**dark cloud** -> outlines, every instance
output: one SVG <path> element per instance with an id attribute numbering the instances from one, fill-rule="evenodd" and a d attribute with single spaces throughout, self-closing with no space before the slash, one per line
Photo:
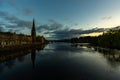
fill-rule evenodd
<path id="1" fill-rule="evenodd" d="M 73 25 L 77 26 L 80 24 L 76 23 Z"/>
<path id="2" fill-rule="evenodd" d="M 56 23 L 56 21 L 52 19 L 47 20 L 52 23 Z"/>
<path id="3" fill-rule="evenodd" d="M 71 19 L 69 17 L 65 17 L 64 20 L 67 21 Z"/>
<path id="4" fill-rule="evenodd" d="M 67 27 L 58 22 L 54 20 L 50 19 L 48 20 L 49 22 L 48 24 L 44 24 L 37 27 L 36 25 L 36 29 L 39 34 L 44 34 L 42 35 L 46 34 L 44 35 L 50 35 L 47 37 L 51 37 L 55 39 L 63 39 L 67 38 L 78 37 L 83 34 L 87 34 L 95 32 L 102 32 L 106 29 L 100 28 L 96 28 L 88 30 L 77 29 L 73 29 L 65 28 Z M 0 23 L 0 31 L 4 31 L 4 28 L 8 29 L 8 31 L 13 32 L 19 33 L 26 29 L 29 30 L 27 29 L 31 29 L 32 25 L 32 22 L 30 21 L 23 20 L 19 18 L 14 15 L 8 14 L 10 13 L 0 11 L 0 17 L 6 21 L 8 23 Z M 79 24 L 74 24 L 77 25 Z"/>
<path id="5" fill-rule="evenodd" d="M 6 24 L 1 21 L 0 22 L 0 27 L 5 25 Z"/>
<path id="6" fill-rule="evenodd" d="M 8 4 L 17 10 L 19 10 L 21 9 L 17 6 L 16 1 L 18 0 L 7 0 Z"/>
<path id="7" fill-rule="evenodd" d="M 108 20 L 112 19 L 112 16 L 106 16 L 101 18 L 103 19 L 101 20 Z"/>
<path id="8" fill-rule="evenodd" d="M 63 26 L 63 25 L 53 20 L 48 20 L 52 22 L 49 24 L 39 25 L 41 26 L 37 27 L 37 31 L 40 33 L 44 31 L 45 33 L 48 32 L 55 31 L 62 28 Z"/>
<path id="9" fill-rule="evenodd" d="M 4 27 L 1 27 L 0 25 L 0 32 L 4 32 L 5 31 Z"/>
<path id="10" fill-rule="evenodd" d="M 57 38 L 55 39 L 65 39 L 74 37 L 78 37 L 83 34 L 87 34 L 95 32 L 102 32 L 106 29 L 102 28 L 96 28 L 88 30 L 76 29 L 69 29 L 57 30 L 51 33 L 54 34 L 52 36 Z M 50 34 L 50 33 L 49 32 L 49 34 Z"/>
<path id="11" fill-rule="evenodd" d="M 46 24 L 40 25 L 37 29 L 38 32 L 43 34 L 46 35 L 48 34 L 50 36 L 46 38 L 51 39 L 65 39 L 75 37 L 80 37 L 80 35 L 85 34 L 93 33 L 94 32 L 102 32 L 106 29 L 102 28 L 94 28 L 89 30 L 75 29 L 71 29 L 67 28 L 63 25 L 51 19 L 49 19 L 50 24 Z M 76 25 L 78 25 L 77 23 Z"/>
<path id="12" fill-rule="evenodd" d="M 14 15 L 12 15 L 6 12 L 0 11 L 0 17 L 5 20 L 2 20 L 5 22 L 1 23 L 0 22 L 0 26 L 4 26 L 6 28 L 3 28 L 7 30 L 6 31 L 14 32 L 18 31 L 19 32 L 23 30 L 25 29 L 23 28 L 31 29 L 32 25 L 32 21 L 27 21 L 19 18 Z"/>
<path id="13" fill-rule="evenodd" d="M 9 15 L 8 14 L 7 12 L 0 11 L 0 15 L 1 17 L 5 17 Z"/>
<path id="14" fill-rule="evenodd" d="M 7 30 L 9 31 L 7 32 L 15 33 L 13 32 L 20 34 L 22 29 L 13 28 L 11 28 Z"/>
<path id="15" fill-rule="evenodd" d="M 56 31 L 53 33 L 60 34 L 87 34 L 95 32 L 103 32 L 104 30 L 104 28 L 102 28 L 94 29 L 96 28 L 88 30 L 76 29 L 67 29 Z"/>
<path id="16" fill-rule="evenodd" d="M 9 28 L 13 26 L 16 27 L 14 26 L 19 27 L 25 27 L 30 28 L 32 23 L 33 22 L 29 21 L 23 20 L 13 15 L 11 15 L 6 12 L 4 12 L 0 11 L 0 17 L 2 18 L 11 24 L 13 25 L 11 26 L 12 25 L 7 25 L 6 23 L 6 27 L 10 27 Z"/>
<path id="17" fill-rule="evenodd" d="M 9 0 L 8 3 L 8 4 L 17 10 L 19 10 L 23 12 L 23 14 L 28 15 L 32 14 L 35 10 L 36 9 L 30 8 L 25 8 L 23 9 L 17 6 L 16 4 L 16 0 Z"/>
<path id="18" fill-rule="evenodd" d="M 16 6 L 15 0 L 8 0 L 9 5 L 14 6 Z"/>
<path id="19" fill-rule="evenodd" d="M 23 9 L 23 11 L 25 15 L 29 15 L 35 12 L 35 9 L 31 8 L 27 8 Z"/>

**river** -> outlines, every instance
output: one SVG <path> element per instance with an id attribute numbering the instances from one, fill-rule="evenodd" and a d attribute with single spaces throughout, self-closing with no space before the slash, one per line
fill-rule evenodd
<path id="1" fill-rule="evenodd" d="M 20 51 L 14 53 L 12 52 L 4 53 L 0 53 L 0 80 L 120 80 L 120 51 L 118 50 L 113 50 L 105 51 L 97 49 L 93 47 L 89 47 L 76 45 L 68 43 L 50 43 L 52 44 L 44 45 L 40 46 L 39 48 L 35 48 L 26 50 Z"/>

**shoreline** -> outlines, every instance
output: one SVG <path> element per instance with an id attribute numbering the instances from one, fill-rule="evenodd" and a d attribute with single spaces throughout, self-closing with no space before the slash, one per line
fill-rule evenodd
<path id="1" fill-rule="evenodd" d="M 35 44 L 26 44 L 16 45 L 12 46 L 0 47 L 0 55 L 2 51 L 2 53 L 10 52 L 13 52 L 21 50 L 26 50 L 27 49 L 39 47 L 43 45 L 47 45 L 44 43 L 45 44 L 37 43 Z"/>

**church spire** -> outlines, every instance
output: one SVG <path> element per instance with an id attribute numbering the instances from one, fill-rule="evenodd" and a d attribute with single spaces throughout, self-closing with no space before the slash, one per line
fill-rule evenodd
<path id="1" fill-rule="evenodd" d="M 33 18 L 33 21 L 32 30 L 35 31 L 35 22 Z"/>
<path id="2" fill-rule="evenodd" d="M 32 43 L 35 43 L 36 41 L 36 33 L 35 26 L 35 22 L 33 18 L 33 21 L 31 33 L 32 39 Z"/>

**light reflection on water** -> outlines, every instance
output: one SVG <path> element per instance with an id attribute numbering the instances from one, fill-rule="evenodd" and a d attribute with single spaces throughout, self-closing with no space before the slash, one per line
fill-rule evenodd
<path id="1" fill-rule="evenodd" d="M 117 50 L 106 50 L 98 48 L 94 48 L 89 46 L 78 46 L 68 43 L 52 43 L 54 44 L 49 44 L 45 46 L 43 46 L 43 45 L 36 49 L 37 48 L 29 49 L 24 51 L 20 51 L 13 53 L 0 54 L 0 80 L 35 80 L 46 79 L 65 80 L 63 79 L 70 80 L 113 80 L 120 80 L 120 52 Z"/>

